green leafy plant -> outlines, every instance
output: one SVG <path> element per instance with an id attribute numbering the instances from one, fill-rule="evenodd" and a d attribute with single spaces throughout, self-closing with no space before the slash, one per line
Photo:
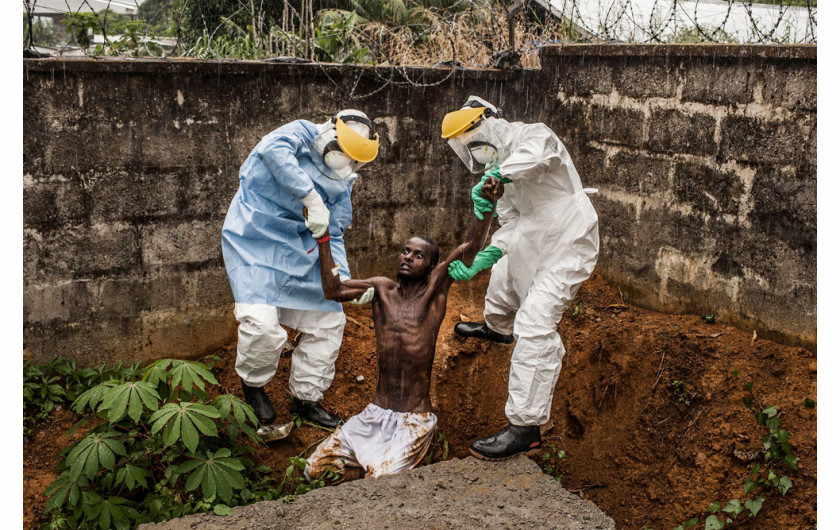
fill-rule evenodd
<path id="1" fill-rule="evenodd" d="M 23 375 L 24 435 L 30 435 L 35 424 L 48 418 L 59 404 L 67 406 L 92 387 L 104 382 L 133 378 L 140 372 L 139 363 L 125 366 L 121 362 L 111 367 L 101 367 L 97 370 L 90 368 L 78 368 L 76 361 L 60 358 L 56 358 L 45 364 L 37 365 L 28 360 L 24 362 Z"/>
<path id="2" fill-rule="evenodd" d="M 712 503 L 706 508 L 705 530 L 718 530 L 743 520 L 742 514 L 749 518 L 754 518 L 764 506 L 766 498 L 760 494 L 768 494 L 777 492 L 784 497 L 793 485 L 792 479 L 782 473 L 786 468 L 796 470 L 798 461 L 789 442 L 789 433 L 780 427 L 779 410 L 775 405 L 767 407 L 761 405 L 753 390 L 753 382 L 746 382 L 743 387 L 748 393 L 743 400 L 747 410 L 753 410 L 754 405 L 758 406 L 754 416 L 758 425 L 767 429 L 768 433 L 762 437 L 763 459 L 761 463 L 752 464 L 749 469 L 749 477 L 744 482 L 744 499 L 738 498 L 731 499 L 724 505 L 717 501 Z M 697 524 L 698 518 L 694 517 L 674 530 L 685 530 Z"/>
<path id="3" fill-rule="evenodd" d="M 218 384 L 209 367 L 199 362 L 165 359 L 148 366 L 131 380 L 108 380 L 80 393 L 71 406 L 75 412 L 96 417 L 100 422 L 86 436 L 63 450 L 65 457 L 58 467 L 61 475 L 44 492 L 49 497 L 46 508 L 53 520 L 44 527 L 62 528 L 89 527 L 110 528 L 128 528 L 140 523 L 158 521 L 203 511 L 225 514 L 234 506 L 278 497 L 281 491 L 266 479 L 271 468 L 257 464 L 249 455 L 255 450 L 243 441 L 261 442 L 254 429 L 257 421 L 251 408 L 236 396 L 223 394 L 210 399 L 207 386 Z"/>
<path id="4" fill-rule="evenodd" d="M 291 492 L 283 497 L 284 501 L 291 502 L 297 496 L 322 487 L 338 480 L 341 476 L 342 472 L 337 470 L 328 469 L 319 476 L 314 478 L 310 481 L 306 480 L 304 473 L 307 464 L 307 460 L 300 456 L 290 458 L 290 464 L 287 468 L 284 475 L 283 481 L 279 487 L 285 491 L 291 490 Z"/>
<path id="5" fill-rule="evenodd" d="M 686 391 L 685 383 L 680 380 L 675 380 L 671 382 L 670 386 L 672 389 L 674 397 L 676 397 L 679 402 L 687 406 L 691 406 L 691 400 L 694 396 Z"/>
<path id="6" fill-rule="evenodd" d="M 561 482 L 561 478 L 559 475 L 559 463 L 568 457 L 567 453 L 553 444 L 547 445 L 548 451 L 542 455 L 542 461 L 541 465 L 543 472 L 554 477 L 557 482 Z"/>
<path id="7" fill-rule="evenodd" d="M 434 462 L 448 460 L 450 455 L 450 445 L 446 436 L 442 430 L 436 425 L 433 435 L 433 440 L 427 453 L 424 459 L 425 465 L 430 465 Z"/>
<path id="8" fill-rule="evenodd" d="M 586 306 L 585 302 L 577 297 L 572 300 L 571 306 L 572 304 L 572 317 L 578 317 L 585 315 Z"/>

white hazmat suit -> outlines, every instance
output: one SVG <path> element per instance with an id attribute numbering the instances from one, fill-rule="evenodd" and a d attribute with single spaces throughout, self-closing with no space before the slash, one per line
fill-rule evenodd
<path id="1" fill-rule="evenodd" d="M 516 342 L 510 361 L 509 394 L 505 409 L 506 416 L 513 426 L 534 426 L 544 424 L 549 420 L 554 389 L 566 350 L 557 331 L 557 324 L 582 283 L 589 277 L 595 266 L 599 250 L 598 219 L 567 150 L 555 134 L 543 123 L 528 124 L 490 117 L 482 119 L 479 126 L 451 140 L 450 145 L 457 140 L 475 152 L 475 145 L 488 144 L 497 148 L 495 160 L 487 163 L 484 170 L 497 166 L 502 179 L 510 179 L 497 205 L 500 227 L 492 237 L 491 245 L 498 247 L 503 255 L 493 267 L 485 301 L 485 324 L 491 330 L 503 335 L 513 334 Z"/>

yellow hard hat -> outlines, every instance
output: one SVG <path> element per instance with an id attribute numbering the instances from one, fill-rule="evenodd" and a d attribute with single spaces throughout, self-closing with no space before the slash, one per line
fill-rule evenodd
<path id="1" fill-rule="evenodd" d="M 480 121 L 487 107 L 477 107 L 465 108 L 455 111 L 447 113 L 442 122 L 442 138 L 447 139 L 454 137 L 464 132 L 475 124 Z"/>
<path id="2" fill-rule="evenodd" d="M 339 146 L 344 153 L 357 162 L 367 163 L 375 159 L 378 153 L 379 141 L 378 134 L 374 134 L 374 138 L 367 138 L 350 128 L 341 118 L 336 118 L 336 135 Z"/>

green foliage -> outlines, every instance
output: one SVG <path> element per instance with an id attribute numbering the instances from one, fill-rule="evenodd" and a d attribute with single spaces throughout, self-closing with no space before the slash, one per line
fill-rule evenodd
<path id="1" fill-rule="evenodd" d="M 58 43 L 57 29 L 53 23 L 36 19 L 32 21 L 31 28 L 31 36 L 30 33 L 30 22 L 28 14 L 23 12 L 23 30 L 24 46 L 33 45 L 52 46 Z"/>
<path id="2" fill-rule="evenodd" d="M 139 363 L 125 367 L 122 363 L 109 368 L 102 367 L 98 371 L 91 368 L 77 368 L 76 362 L 61 358 L 57 358 L 44 365 L 36 365 L 29 361 L 25 361 L 23 367 L 23 392 L 24 434 L 29 435 L 35 423 L 47 419 L 58 404 L 69 405 L 81 395 L 90 391 L 91 387 L 97 386 L 104 382 L 112 382 L 132 378 L 140 371 Z"/>
<path id="3" fill-rule="evenodd" d="M 568 457 L 567 453 L 552 443 L 547 446 L 548 451 L 542 455 L 541 462 L 540 464 L 543 470 L 543 472 L 554 477 L 557 482 L 561 482 L 559 463 Z"/>
<path id="4" fill-rule="evenodd" d="M 338 471 L 329 469 L 325 471 L 318 477 L 313 478 L 311 482 L 307 481 L 304 475 L 304 471 L 307 463 L 306 459 L 301 457 L 291 457 L 289 466 L 287 467 L 281 487 L 286 486 L 286 490 L 290 485 L 293 490 L 291 494 L 284 496 L 285 501 L 290 502 L 297 496 L 322 487 L 339 479 L 342 474 Z"/>
<path id="5" fill-rule="evenodd" d="M 677 401 L 686 406 L 691 406 L 691 400 L 694 396 L 686 391 L 685 383 L 679 380 L 675 380 L 671 382 L 670 386 Z"/>
<path id="6" fill-rule="evenodd" d="M 707 42 L 730 43 L 738 43 L 740 39 L 734 34 L 728 33 L 720 27 L 713 27 L 701 24 L 681 27 L 667 42 L 676 43 L 700 43 Z M 705 322 L 710 323 L 714 323 L 714 315 L 701 315 Z"/>
<path id="7" fill-rule="evenodd" d="M 98 17 L 95 13 L 83 12 L 72 12 L 63 18 L 63 23 L 68 29 L 69 33 L 72 37 L 72 41 L 82 48 L 88 48 L 92 42 L 92 35 L 100 25 Z"/>
<path id="8" fill-rule="evenodd" d="M 433 435 L 433 441 L 424 459 L 425 465 L 430 465 L 434 462 L 448 460 L 450 455 L 450 445 L 447 438 L 442 430 L 436 425 Z"/>
<path id="9" fill-rule="evenodd" d="M 362 45 L 354 32 L 357 22 L 368 22 L 357 16 L 355 12 L 351 12 L 336 10 L 321 10 L 316 17 L 317 26 L 315 30 L 315 46 L 317 58 L 322 61 L 341 63 L 371 63 L 370 50 Z"/>
<path id="10" fill-rule="evenodd" d="M 231 513 L 231 507 L 256 501 L 277 498 L 282 492 L 265 478 L 271 469 L 257 464 L 248 456 L 254 449 L 240 443 L 243 439 L 259 440 L 254 431 L 257 422 L 251 408 L 236 396 L 223 394 L 210 401 L 207 388 L 218 383 L 208 366 L 196 362 L 166 359 L 152 364 L 129 380 L 107 380 L 79 393 L 71 407 L 76 412 L 95 416 L 101 421 L 84 437 L 64 450 L 65 458 L 58 466 L 59 476 L 44 492 L 49 498 L 45 509 L 53 519 L 43 527 L 129 528 L 141 523 L 160 521 L 197 512 Z M 88 372 L 91 380 L 98 380 L 98 371 Z"/>
<path id="11" fill-rule="evenodd" d="M 145 33 L 150 35 L 169 36 L 174 36 L 177 30 L 174 26 L 174 14 L 177 10 L 178 2 L 171 0 L 146 0 L 138 6 L 138 17 L 143 23 L 143 28 Z"/>
<path id="12" fill-rule="evenodd" d="M 758 425 L 767 429 L 768 433 L 762 437 L 763 461 L 749 467 L 749 477 L 743 483 L 745 499 L 736 498 L 729 500 L 722 508 L 720 502 L 712 502 L 705 511 L 711 514 L 705 518 L 705 529 L 710 530 L 722 529 L 731 524 L 743 521 L 745 517 L 739 517 L 745 512 L 749 518 L 755 518 L 764 505 L 765 497 L 759 496 L 745 497 L 750 494 L 776 490 L 783 497 L 794 484 L 788 476 L 779 474 L 784 467 L 797 470 L 797 460 L 789 443 L 789 433 L 780 427 L 780 412 L 776 406 L 762 407 L 753 390 L 753 383 L 749 381 L 744 383 L 744 388 L 749 394 L 743 399 L 747 410 L 752 410 L 753 404 L 758 404 L 761 410 L 753 414 Z M 675 530 L 684 530 L 697 523 L 698 518 L 694 518 L 675 528 Z"/>
<path id="13" fill-rule="evenodd" d="M 584 301 L 576 296 L 572 301 L 570 305 L 572 306 L 572 314 L 571 312 L 572 317 L 580 317 L 584 315 L 586 309 L 586 305 Z"/>

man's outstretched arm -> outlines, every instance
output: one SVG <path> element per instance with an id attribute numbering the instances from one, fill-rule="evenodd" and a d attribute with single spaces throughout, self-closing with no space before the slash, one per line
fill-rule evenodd
<path id="1" fill-rule="evenodd" d="M 448 273 L 449 265 L 456 261 L 460 261 L 468 267 L 485 244 L 495 208 L 495 202 L 503 193 L 503 183 L 496 179 L 486 179 L 481 188 L 481 194 L 493 203 L 493 209 L 481 219 L 475 216 L 465 243 L 456 248 L 439 268 L 445 276 L 446 281 L 451 283 L 452 279 Z"/>
<path id="2" fill-rule="evenodd" d="M 342 282 L 339 277 L 339 266 L 334 262 L 329 241 L 329 231 L 327 231 L 323 237 L 318 240 L 319 261 L 323 293 L 326 299 L 341 302 L 352 301 L 356 301 L 368 292 L 368 290 L 373 289 L 373 283 L 368 280 L 350 280 Z"/>

